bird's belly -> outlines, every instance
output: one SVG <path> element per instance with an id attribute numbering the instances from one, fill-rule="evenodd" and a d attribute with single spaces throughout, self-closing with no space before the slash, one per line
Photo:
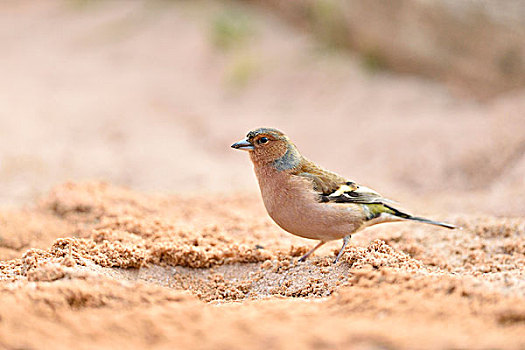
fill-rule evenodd
<path id="1" fill-rule="evenodd" d="M 358 230 L 362 223 L 363 212 L 360 206 L 328 203 L 322 203 L 318 202 L 315 193 L 300 183 L 288 183 L 278 189 L 272 188 L 261 188 L 264 203 L 268 213 L 273 220 L 282 228 L 292 234 L 306 238 L 322 240 L 326 241 L 339 239 Z M 270 193 L 264 193 L 269 190 L 273 192 Z"/>

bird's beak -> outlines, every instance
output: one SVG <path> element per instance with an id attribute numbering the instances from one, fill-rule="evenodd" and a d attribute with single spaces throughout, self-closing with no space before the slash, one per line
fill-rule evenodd
<path id="1" fill-rule="evenodd" d="M 231 145 L 231 147 L 236 149 L 250 151 L 250 150 L 254 150 L 254 148 L 253 144 L 246 139 L 244 139 Z"/>

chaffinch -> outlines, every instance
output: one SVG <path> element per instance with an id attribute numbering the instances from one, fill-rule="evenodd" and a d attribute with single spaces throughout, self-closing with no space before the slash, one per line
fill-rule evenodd
<path id="1" fill-rule="evenodd" d="M 410 215 L 393 207 L 393 202 L 383 197 L 372 189 L 360 185 L 337 174 L 322 168 L 301 155 L 297 148 L 283 132 L 270 128 L 259 128 L 248 133 L 246 138 L 232 145 L 232 148 L 248 151 L 258 180 L 265 208 L 272 219 L 283 229 L 295 235 L 320 241 L 316 246 L 299 259 L 303 261 L 326 242 L 343 238 L 343 244 L 334 262 L 339 260 L 352 234 L 369 226 L 380 223 L 410 220 L 453 229 L 457 226 Z"/>

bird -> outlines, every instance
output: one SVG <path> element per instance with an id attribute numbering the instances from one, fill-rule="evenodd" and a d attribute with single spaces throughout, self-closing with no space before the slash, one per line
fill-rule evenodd
<path id="1" fill-rule="evenodd" d="M 395 208 L 395 203 L 369 188 L 323 168 L 301 155 L 298 149 L 286 134 L 274 128 L 259 128 L 248 132 L 245 138 L 230 146 L 235 149 L 247 151 L 253 164 L 264 205 L 269 215 L 277 225 L 289 233 L 305 238 L 319 240 L 316 246 L 301 257 L 299 261 L 304 261 L 319 248 L 327 242 L 343 238 L 343 244 L 333 263 L 338 262 L 353 234 L 365 228 L 376 224 L 409 220 L 454 229 L 459 228 L 454 225 L 412 215 Z"/>

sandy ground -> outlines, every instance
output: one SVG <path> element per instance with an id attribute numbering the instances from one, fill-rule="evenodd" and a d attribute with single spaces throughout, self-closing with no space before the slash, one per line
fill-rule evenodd
<path id="1" fill-rule="evenodd" d="M 145 348 L 300 348 L 524 348 L 525 338 L 525 90 L 511 92 L 484 103 L 462 99 L 438 84 L 414 77 L 364 70 L 358 59 L 347 53 L 328 51 L 263 10 L 204 2 L 20 2 L 0 3 L 2 54 L 0 58 L 0 281 L 0 348 Z M 296 260 L 315 243 L 283 233 L 265 214 L 247 156 L 228 147 L 258 125 L 283 128 L 309 158 L 397 200 L 412 212 L 461 225 L 463 230 L 451 231 L 424 225 L 399 223 L 374 227 L 354 236 L 340 264 L 330 264 L 341 242 L 330 243 L 303 265 Z M 232 13 L 247 21 L 236 23 L 235 45 L 223 31 L 230 25 Z"/>
<path id="2" fill-rule="evenodd" d="M 298 263 L 296 259 L 312 245 L 283 232 L 269 221 L 260 205 L 249 196 L 151 196 L 101 183 L 64 184 L 56 188 L 33 209 L 2 214 L 0 223 L 3 235 L 1 257 L 9 258 L 24 252 L 21 257 L 0 262 L 0 344 L 7 348 L 83 348 L 125 346 L 140 348 L 144 346 L 210 348 L 320 348 L 349 347 L 369 349 L 385 348 L 522 348 L 525 344 L 525 279 L 525 220 L 517 219 L 443 215 L 446 219 L 462 226 L 463 230 L 452 231 L 416 224 L 390 224 L 357 236 L 338 264 L 331 264 L 339 244 L 332 243 L 306 263 Z"/>

